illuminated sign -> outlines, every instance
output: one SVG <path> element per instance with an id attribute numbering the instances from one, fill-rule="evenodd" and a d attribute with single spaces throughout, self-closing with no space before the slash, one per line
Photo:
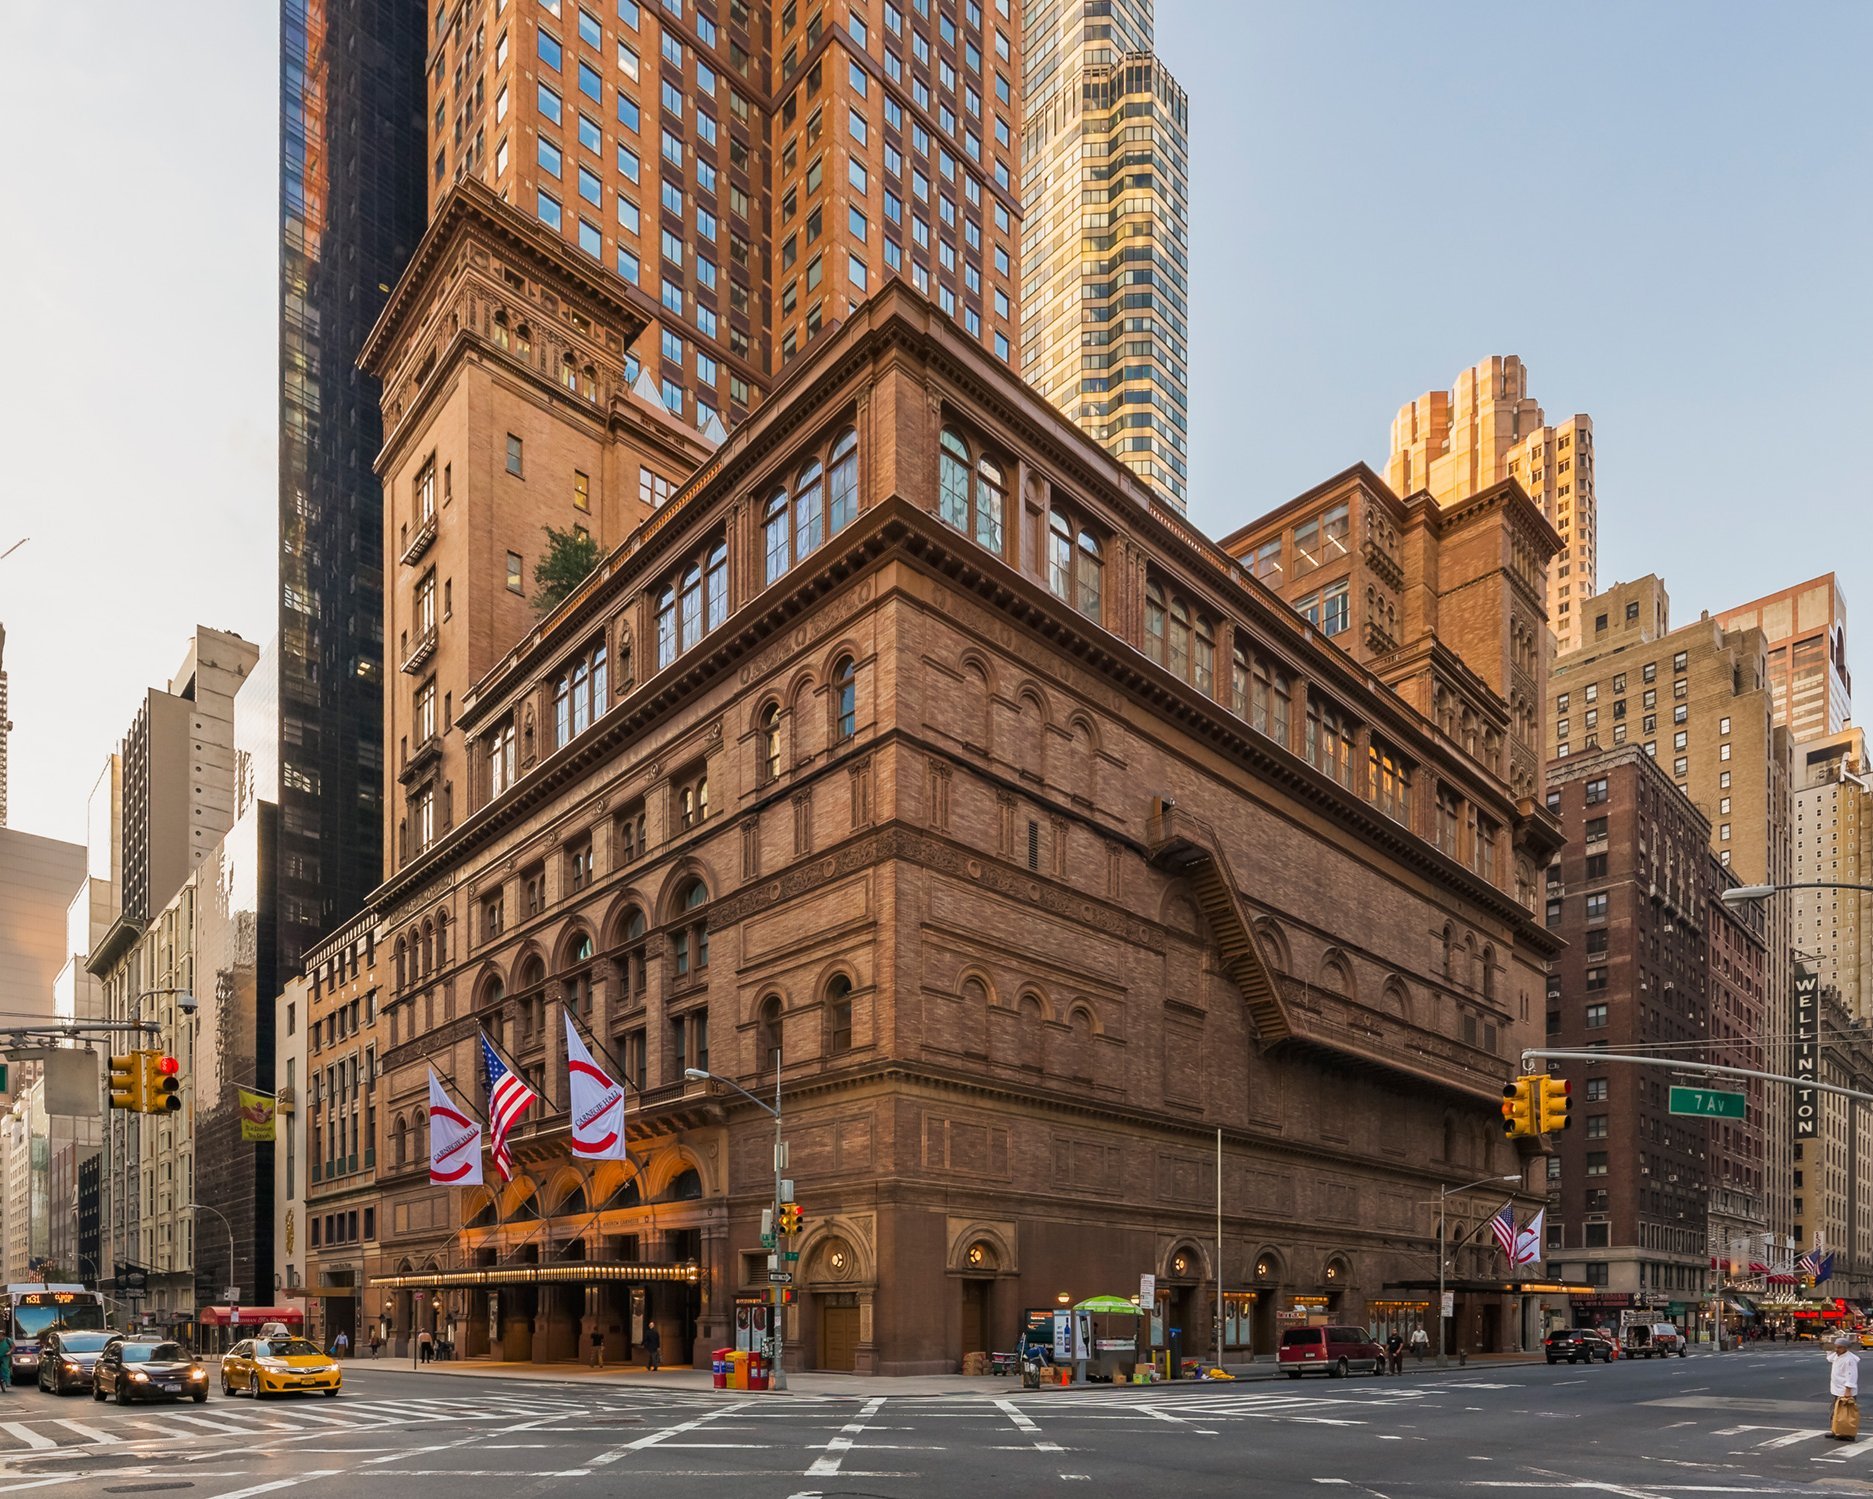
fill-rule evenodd
<path id="1" fill-rule="evenodd" d="M 1819 1029 L 1819 985 L 1817 972 L 1802 963 L 1795 963 L 1793 973 L 1793 985 L 1795 1012 L 1794 1064 L 1792 1070 L 1800 1078 L 1813 1079 L 1817 1072 Z M 1818 1137 L 1818 1108 L 1816 1094 L 1812 1088 L 1798 1087 L 1795 1094 L 1794 1137 L 1798 1139 Z"/>
<path id="2" fill-rule="evenodd" d="M 60 1306 L 73 1304 L 90 1298 L 82 1293 L 61 1291 L 57 1292 L 37 1292 L 21 1294 L 13 1299 L 17 1304 L 23 1306 Z"/>

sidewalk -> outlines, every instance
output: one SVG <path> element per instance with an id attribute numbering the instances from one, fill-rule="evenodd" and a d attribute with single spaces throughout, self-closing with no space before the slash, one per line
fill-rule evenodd
<path id="1" fill-rule="evenodd" d="M 634 1366 L 614 1366 L 601 1370 L 570 1362 L 544 1364 L 474 1360 L 413 1364 L 408 1360 L 366 1356 L 346 1359 L 344 1366 L 347 1379 L 375 1370 L 440 1377 L 577 1385 L 599 1384 L 639 1392 L 651 1389 L 697 1392 L 713 1390 L 713 1378 L 709 1370 L 671 1366 L 654 1373 Z M 817 1371 L 787 1372 L 787 1394 L 865 1398 L 882 1395 L 903 1397 L 970 1396 L 1002 1398 L 1023 1392 L 1019 1376 L 971 1376 L 955 1375 L 879 1376 Z M 1471 1356 L 1462 1367 L 1453 1358 L 1446 1370 L 1437 1369 L 1432 1358 L 1419 1365 L 1406 1361 L 1404 1380 L 1464 1377 L 1503 1368 L 1543 1363 L 1542 1354 L 1501 1353 Z M 1232 1383 L 1267 1382 L 1283 1376 L 1272 1358 L 1246 1364 L 1224 1366 L 1235 1378 L 1232 1382 L 1180 1381 L 1175 1387 L 1225 1389 Z M 1049 1390 L 1120 1390 L 1137 1386 L 1085 1385 L 1047 1386 L 1027 1394 L 1043 1395 Z"/>

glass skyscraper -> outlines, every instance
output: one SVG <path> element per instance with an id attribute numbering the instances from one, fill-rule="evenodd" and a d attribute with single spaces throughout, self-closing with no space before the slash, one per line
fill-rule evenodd
<path id="1" fill-rule="evenodd" d="M 1022 372 L 1029 382 L 1169 503 L 1182 511 L 1187 501 L 1188 117 L 1186 94 L 1154 54 L 1152 0 L 1027 0 L 1023 7 Z"/>
<path id="2" fill-rule="evenodd" d="M 382 441 L 378 389 L 354 364 L 361 346 L 424 229 L 425 57 L 424 7 L 409 0 L 283 0 L 281 78 L 280 482 L 278 975 L 296 973 L 306 948 L 360 909 L 382 874 L 382 496 L 372 465 Z"/>

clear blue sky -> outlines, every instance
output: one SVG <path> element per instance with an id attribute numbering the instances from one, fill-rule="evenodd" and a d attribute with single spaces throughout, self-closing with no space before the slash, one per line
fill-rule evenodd
<path id="1" fill-rule="evenodd" d="M 1661 570 L 1683 619 L 1836 567 L 1848 592 L 1851 640 L 1872 635 L 1873 573 L 1864 553 L 1870 486 L 1855 453 L 1868 431 L 1873 129 L 1860 69 L 1873 50 L 1873 4 L 1577 3 L 1565 6 L 1160 0 L 1158 49 L 1192 96 L 1192 517 L 1219 535 L 1360 458 L 1379 463 L 1397 406 L 1492 352 L 1521 354 L 1549 414 L 1591 413 L 1597 436 L 1602 582 Z M 193 0 L 185 29 L 161 6 L 24 6 L 11 19 L 0 132 L 23 146 L 9 153 L 0 183 L 16 211 L 0 246 L 0 394 L 9 463 L 0 476 L 0 550 L 25 533 L 33 542 L 0 567 L 0 606 L 13 692 L 12 824 L 79 840 L 85 794 L 147 685 L 166 678 L 196 620 L 264 640 L 271 631 L 275 544 L 277 7 L 268 0 Z"/>

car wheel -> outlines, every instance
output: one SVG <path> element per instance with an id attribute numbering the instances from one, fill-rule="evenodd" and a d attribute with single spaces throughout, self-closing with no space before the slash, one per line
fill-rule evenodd
<path id="1" fill-rule="evenodd" d="M 1302 1371 L 1296 1370 L 1287 1371 L 1287 1377 L 1293 1380 L 1300 1380 Z"/>
<path id="2" fill-rule="evenodd" d="M 256 1402 L 261 1398 L 262 1394 L 260 1381 L 257 1372 L 249 1375 L 249 1394 Z"/>
<path id="3" fill-rule="evenodd" d="M 1683 1346 L 1677 1351 L 1677 1355 L 1681 1358 L 1686 1357 L 1687 1351 Z"/>
<path id="4" fill-rule="evenodd" d="M 1343 1378 L 1349 1374 L 1349 1362 L 1345 1357 L 1341 1357 L 1336 1363 L 1332 1371 L 1332 1377 Z"/>
<path id="5" fill-rule="evenodd" d="M 224 1398 L 231 1398 L 234 1393 L 228 1381 L 226 1374 L 224 1373 L 221 1380 L 221 1385 Z"/>
<path id="6" fill-rule="evenodd" d="M 327 1398 L 336 1397 L 340 1392 L 338 1386 L 323 1390 L 322 1392 Z"/>
<path id="7" fill-rule="evenodd" d="M 101 1402 L 105 1400 L 105 1394 L 101 1384 L 97 1383 L 94 1377 L 93 1394 L 93 1399 L 97 1402 Z"/>
<path id="8" fill-rule="evenodd" d="M 116 1404 L 127 1407 L 130 1403 L 129 1388 L 127 1383 L 120 1383 L 116 1389 Z"/>
<path id="9" fill-rule="evenodd" d="M 206 1403 L 208 1397 L 208 1393 L 205 1389 L 195 1393 L 192 1397 L 195 1403 Z"/>

